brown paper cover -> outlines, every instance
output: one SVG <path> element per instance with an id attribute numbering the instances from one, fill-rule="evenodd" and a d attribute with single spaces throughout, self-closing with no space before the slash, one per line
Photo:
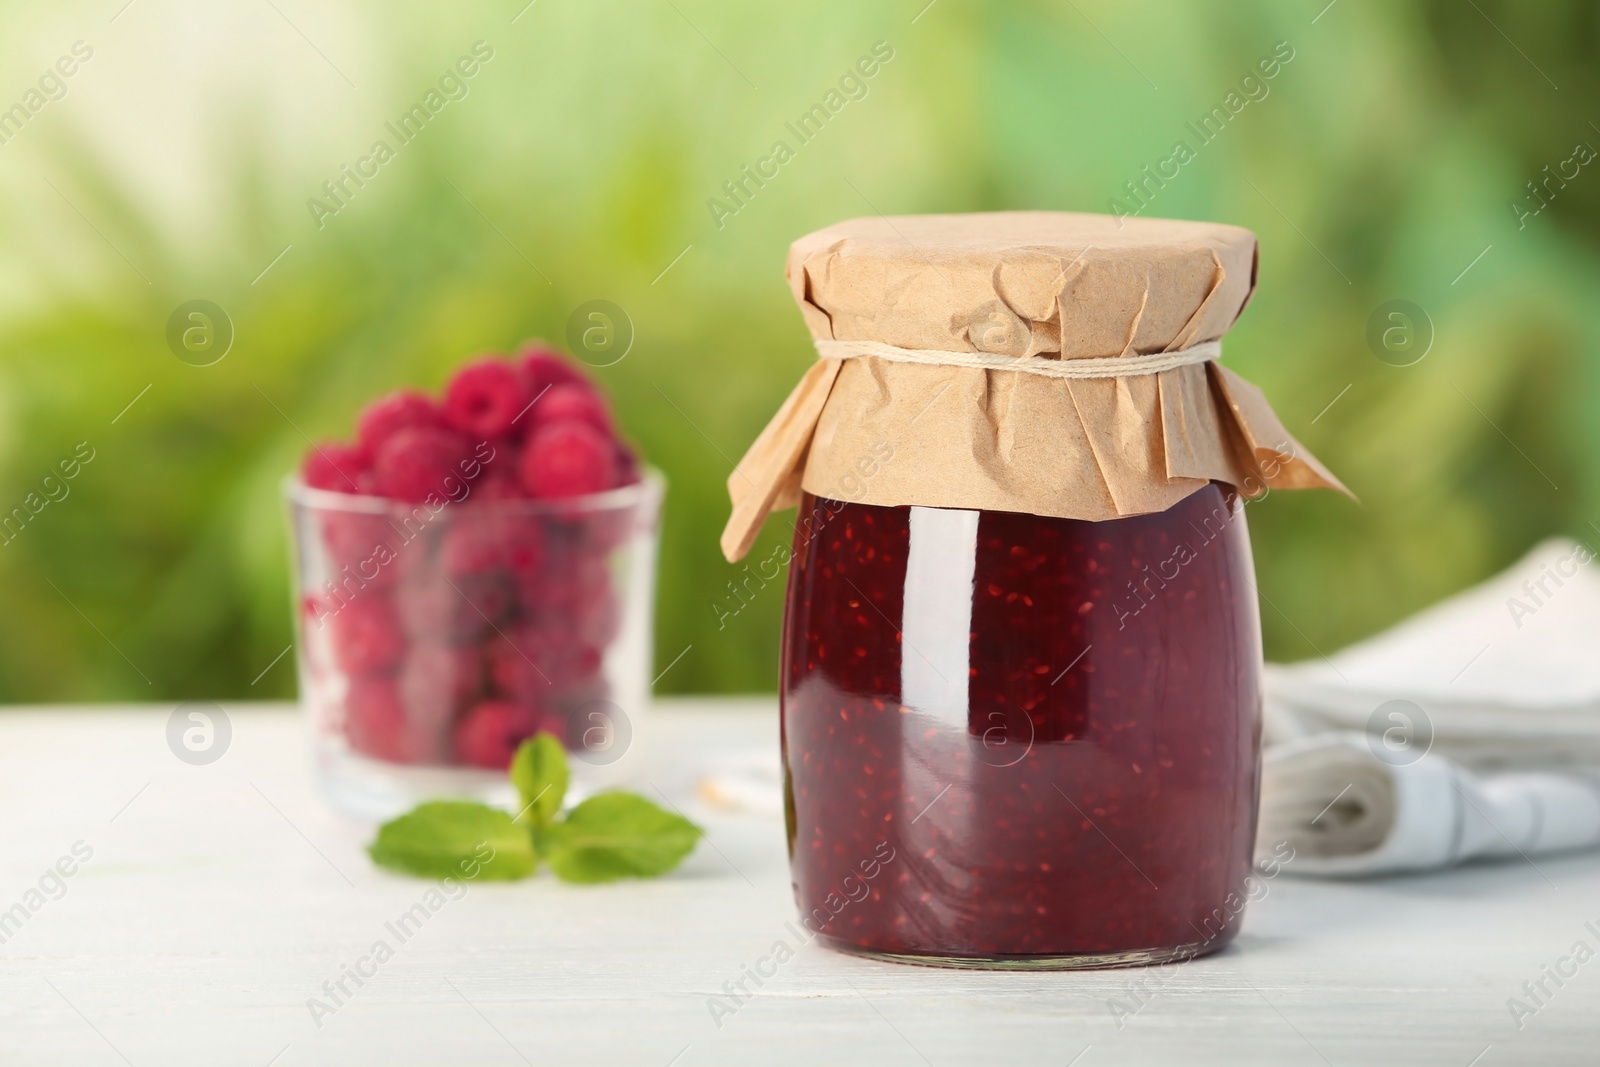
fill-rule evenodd
<path id="1" fill-rule="evenodd" d="M 1162 511 L 1214 479 L 1246 489 L 1344 487 L 1288 434 L 1256 387 L 1214 362 L 1119 378 L 1061 379 L 1003 370 L 904 363 L 869 357 L 820 361 L 809 370 L 728 479 L 734 509 L 721 543 L 730 561 L 746 554 L 768 512 L 795 504 L 801 493 L 887 506 L 921 505 L 1097 520 Z M 903 348 L 1070 360 L 1168 352 L 1220 338 L 1240 315 L 1254 288 L 1258 244 L 1251 231 L 1222 224 L 1045 212 L 857 218 L 803 237 L 791 246 L 787 266 L 789 284 L 814 339 L 877 341 Z"/>

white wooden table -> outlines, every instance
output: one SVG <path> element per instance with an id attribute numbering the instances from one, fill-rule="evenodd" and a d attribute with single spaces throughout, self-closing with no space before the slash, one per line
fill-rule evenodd
<path id="1" fill-rule="evenodd" d="M 710 837 L 675 875 L 657 882 L 574 889 L 551 880 L 472 886 L 405 941 L 319 1028 L 306 1004 L 359 959 L 431 885 L 375 871 L 362 850 L 372 828 L 337 816 L 315 795 L 299 717 L 283 706 L 229 706 L 234 735 L 227 754 L 211 766 L 187 766 L 169 752 L 164 733 L 171 706 L 0 710 L 0 913 L 20 902 L 27 914 L 0 937 L 0 1063 L 89 1065 L 546 1064 L 1042 1063 L 1357 1064 L 1593 1064 L 1600 1060 L 1600 961 L 1586 963 L 1518 1030 L 1506 1004 L 1581 939 L 1600 949 L 1600 861 L 1593 856 L 1473 868 L 1444 875 L 1345 885 L 1276 878 L 1228 952 L 1161 972 L 976 973 L 874 963 L 807 945 L 734 1014 L 715 1023 L 707 1001 L 788 933 L 794 915 L 779 818 L 720 815 L 695 804 L 690 786 L 717 755 L 777 743 L 771 701 L 665 701 L 657 710 L 651 779 L 708 828 Z M 1111 1002 L 1137 1006 L 1129 985 L 1145 978 L 1144 1006 L 1119 1026 Z M 62 857 L 71 877 L 44 877 Z"/>

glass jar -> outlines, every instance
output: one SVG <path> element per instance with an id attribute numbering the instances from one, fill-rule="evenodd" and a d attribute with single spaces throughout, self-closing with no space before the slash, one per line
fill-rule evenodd
<path id="1" fill-rule="evenodd" d="M 1251 863 L 1258 793 L 1261 653 L 1251 554 L 1241 499 L 1232 487 L 1212 481 L 1164 512 L 1094 522 L 1008 512 L 862 504 L 804 496 L 795 534 L 783 643 L 781 695 L 787 826 L 794 887 L 802 920 L 836 949 L 911 962 L 980 967 L 1085 967 L 1154 962 L 1212 952 L 1234 938 Z"/>
<path id="2" fill-rule="evenodd" d="M 518 742 L 540 730 L 562 737 L 573 757 L 573 785 L 581 795 L 628 778 L 648 698 L 655 563 L 663 481 L 653 471 L 634 485 L 559 501 L 475 500 L 431 506 L 311 489 L 295 478 L 286 484 L 296 559 L 299 676 L 302 700 L 310 721 L 319 783 L 335 805 L 361 818 L 389 818 L 432 796 L 465 796 L 503 804 L 513 799 L 504 771 Z"/>

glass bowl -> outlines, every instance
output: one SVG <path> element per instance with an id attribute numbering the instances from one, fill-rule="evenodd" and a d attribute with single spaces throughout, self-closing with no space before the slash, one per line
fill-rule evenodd
<path id="1" fill-rule="evenodd" d="M 358 817 L 384 819 L 433 797 L 471 797 L 504 804 L 513 796 L 503 771 L 518 742 L 540 730 L 559 735 L 571 752 L 574 790 L 580 795 L 627 781 L 633 771 L 649 698 L 655 568 L 664 480 L 653 470 L 631 486 L 564 500 L 473 500 L 419 504 L 313 489 L 294 476 L 284 482 L 292 529 L 301 700 L 310 724 L 319 786 L 336 807 Z"/>

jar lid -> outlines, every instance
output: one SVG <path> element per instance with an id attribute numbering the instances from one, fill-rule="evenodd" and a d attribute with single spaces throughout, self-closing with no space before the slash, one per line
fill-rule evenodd
<path id="1" fill-rule="evenodd" d="M 721 544 L 730 561 L 746 554 L 768 512 L 797 503 L 802 490 L 821 497 L 888 506 L 908 505 L 1017 512 L 1097 521 L 1164 510 L 1214 480 L 1255 496 L 1273 488 L 1344 488 L 1280 423 L 1257 388 L 1216 363 L 1220 338 L 1243 311 L 1256 282 L 1257 242 L 1251 231 L 1222 224 L 1046 212 L 860 218 L 810 234 L 792 244 L 786 268 L 791 288 L 822 358 L 808 371 L 728 479 L 733 510 Z"/>
<path id="2" fill-rule="evenodd" d="M 1055 212 L 1004 212 L 1000 213 L 857 218 L 795 240 L 789 252 L 786 275 L 814 338 L 876 341 L 911 349 L 969 350 L 1019 357 L 1093 358 L 1166 351 L 1221 337 L 1240 314 L 1254 288 L 1257 240 L 1251 231 L 1225 224 Z"/>

